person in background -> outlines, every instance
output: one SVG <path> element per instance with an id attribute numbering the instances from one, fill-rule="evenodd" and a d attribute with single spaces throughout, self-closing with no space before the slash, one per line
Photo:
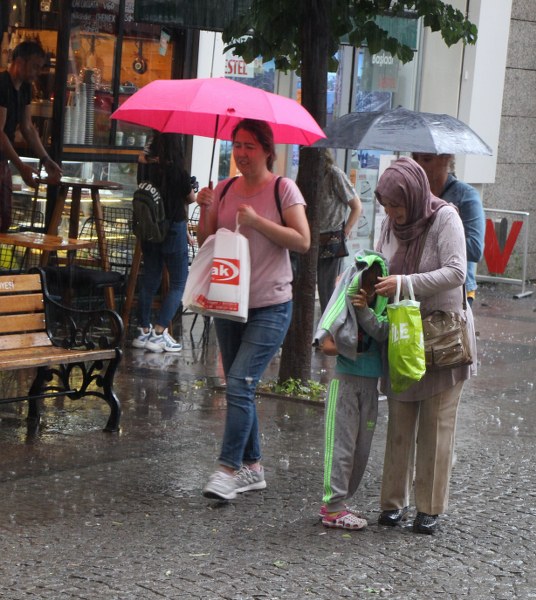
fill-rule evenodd
<path id="1" fill-rule="evenodd" d="M 165 207 L 166 217 L 171 222 L 167 237 L 160 243 L 142 241 L 143 269 L 139 290 L 138 311 L 139 334 L 132 342 L 133 347 L 156 352 L 179 352 L 183 346 L 171 336 L 168 330 L 168 325 L 180 307 L 188 273 L 187 205 L 196 199 L 192 188 L 190 175 L 185 168 L 180 134 L 156 132 L 150 144 L 138 159 L 143 166 L 143 177 L 159 188 Z M 153 298 L 161 285 L 164 265 L 169 275 L 169 289 L 162 301 L 154 326 L 150 324 Z"/>
<path id="2" fill-rule="evenodd" d="M 20 174 L 24 183 L 30 187 L 35 187 L 40 172 L 29 164 L 22 161 L 14 147 L 15 132 L 18 127 L 29 148 L 38 158 L 48 174 L 48 182 L 52 184 L 59 183 L 61 176 L 61 169 L 50 157 L 42 144 L 37 130 L 31 120 L 30 105 L 32 98 L 32 83 L 37 80 L 45 65 L 46 53 L 37 41 L 25 41 L 16 46 L 12 55 L 12 61 L 7 71 L 0 73 L 0 232 L 6 232 L 11 224 L 12 177 L 9 165 L 9 160 Z"/>
<path id="3" fill-rule="evenodd" d="M 436 310 L 450 311 L 465 316 L 474 365 L 426 372 L 422 379 L 402 393 L 394 393 L 391 388 L 387 368 L 381 382 L 381 389 L 387 395 L 389 411 L 381 495 L 381 513 L 378 520 L 379 525 L 396 526 L 407 517 L 411 489 L 413 484 L 417 513 L 413 522 L 413 531 L 420 534 L 433 534 L 437 530 L 439 514 L 447 510 L 458 407 L 464 382 L 476 373 L 476 342 L 471 308 L 464 311 L 463 285 L 466 274 L 466 257 L 463 224 L 455 207 L 433 195 L 425 171 L 412 159 L 404 156 L 390 165 L 381 176 L 375 192 L 377 200 L 385 208 L 386 216 L 383 222 L 377 249 L 388 259 L 390 276 L 379 278 L 375 293 L 390 298 L 396 293 L 397 275 L 403 275 L 403 294 L 407 295 L 405 280 L 410 278 L 423 318 Z"/>
<path id="4" fill-rule="evenodd" d="M 325 152 L 325 168 L 322 191 L 320 195 L 319 220 L 319 230 L 321 234 L 333 231 L 340 231 L 343 227 L 346 239 L 361 215 L 362 208 L 360 199 L 347 176 L 335 163 L 331 153 L 327 148 Z M 324 312 L 333 292 L 337 278 L 341 271 L 343 258 L 322 258 L 320 251 L 317 266 L 317 284 L 320 304 L 321 314 Z"/>
<path id="5" fill-rule="evenodd" d="M 324 484 L 323 502 L 319 515 L 325 527 L 358 530 L 367 526 L 367 520 L 348 509 L 346 503 L 356 492 L 363 476 L 368 461 L 378 413 L 378 380 L 382 373 L 382 345 L 387 339 L 389 331 L 386 313 L 387 298 L 376 295 L 375 288 L 379 276 L 388 275 L 386 263 L 381 255 L 368 251 L 356 255 L 354 264 L 344 271 L 321 320 L 316 336 L 324 353 L 337 356 L 336 375 L 331 381 L 326 402 L 325 431 Z M 341 351 L 345 344 L 339 344 L 339 334 L 344 331 L 355 342 L 349 352 Z M 347 323 L 343 323 L 339 317 L 343 317 Z"/>
<path id="6" fill-rule="evenodd" d="M 467 260 L 466 291 L 468 303 L 472 306 L 476 293 L 476 270 L 477 264 L 482 258 L 484 249 L 485 229 L 485 215 L 480 196 L 477 190 L 468 184 L 457 179 L 454 174 L 454 156 L 450 154 L 439 154 L 413 153 L 412 157 L 426 172 L 432 193 L 436 196 L 453 204 L 458 208 L 465 232 Z"/>
<path id="7" fill-rule="evenodd" d="M 245 119 L 238 123 L 232 133 L 232 151 L 235 162 L 242 175 L 229 186 L 229 179 L 220 182 L 213 191 L 208 186 L 199 191 L 197 200 L 201 207 L 198 235 L 200 245 L 220 228 L 235 230 L 238 221 L 240 231 L 249 241 L 251 272 L 248 320 L 244 323 L 222 318 L 215 318 L 215 326 L 226 382 L 227 411 L 223 438 L 217 469 L 210 477 L 203 490 L 204 496 L 221 500 L 232 500 L 238 493 L 264 489 L 266 485 L 261 459 L 259 427 L 255 401 L 256 388 L 262 374 L 284 341 L 292 317 L 292 273 L 289 250 L 305 253 L 310 247 L 310 235 L 303 196 L 293 180 L 284 177 L 279 181 L 280 213 L 275 198 L 276 175 L 272 172 L 276 156 L 272 128 L 264 121 Z M 223 189 L 227 190 L 221 200 Z"/>

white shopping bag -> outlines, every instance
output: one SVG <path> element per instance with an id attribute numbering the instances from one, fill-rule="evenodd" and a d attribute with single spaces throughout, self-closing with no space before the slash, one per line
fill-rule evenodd
<path id="1" fill-rule="evenodd" d="M 190 267 L 183 295 L 182 302 L 185 309 L 198 313 L 204 314 L 204 310 L 200 303 L 200 297 L 206 297 L 209 290 L 214 252 L 215 235 L 211 235 L 205 241 L 194 258 Z"/>
<path id="2" fill-rule="evenodd" d="M 249 242 L 236 228 L 234 232 L 223 228 L 218 230 L 216 234 L 207 238 L 191 266 L 183 298 L 183 304 L 192 311 L 207 315 L 245 322 L 248 316 L 250 279 L 250 265 Z M 209 266 L 209 257 L 212 253 L 212 259 Z"/>

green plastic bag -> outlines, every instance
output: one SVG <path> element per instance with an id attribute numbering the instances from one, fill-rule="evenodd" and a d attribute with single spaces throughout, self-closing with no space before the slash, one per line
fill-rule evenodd
<path id="1" fill-rule="evenodd" d="M 388 361 L 392 389 L 396 394 L 405 391 L 414 383 L 422 378 L 426 371 L 422 322 L 420 311 L 420 303 L 415 299 L 410 278 L 406 277 L 406 283 L 409 293 L 410 299 L 400 300 L 401 282 L 402 275 L 397 277 L 397 288 L 393 304 L 387 305 L 387 312 L 389 323 Z"/>

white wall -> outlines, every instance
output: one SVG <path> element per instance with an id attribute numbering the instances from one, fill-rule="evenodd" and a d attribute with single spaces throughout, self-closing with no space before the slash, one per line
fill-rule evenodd
<path id="1" fill-rule="evenodd" d="M 469 7 L 469 19 L 478 25 L 478 40 L 476 46 L 466 46 L 464 54 L 460 101 L 458 117 L 473 128 L 493 150 L 493 157 L 467 155 L 457 160 L 460 177 L 469 182 L 491 183 L 495 181 L 500 128 L 512 4 L 512 0 L 471 0 Z"/>
<path id="2" fill-rule="evenodd" d="M 420 55 L 422 68 L 421 72 L 420 93 L 417 109 L 424 112 L 445 113 L 457 117 L 459 99 L 460 83 L 460 76 L 463 59 L 463 46 L 460 42 L 454 46 L 447 47 L 439 32 L 434 33 L 428 28 L 424 28 L 422 37 L 421 56 Z M 466 0 L 451 0 L 451 4 L 460 10 L 465 11 Z"/>
<path id="3" fill-rule="evenodd" d="M 419 110 L 430 112 L 445 113 L 456 116 L 471 127 L 493 149 L 493 156 L 460 155 L 456 157 L 457 173 L 462 180 L 475 184 L 490 183 L 495 180 L 500 125 L 512 0 L 472 0 L 468 2 L 461 0 L 450 0 L 454 6 L 464 12 L 469 4 L 469 19 L 478 26 L 478 39 L 476 45 L 463 47 L 461 42 L 450 48 L 444 44 L 439 33 L 424 32 L 422 64 L 422 78 Z"/>
<path id="4" fill-rule="evenodd" d="M 215 187 L 218 179 L 219 141 L 214 145 L 213 139 L 205 137 L 194 136 L 193 141 L 191 174 L 197 177 L 201 187 L 207 186 L 211 179 Z M 220 33 L 200 31 L 199 54 L 197 78 L 223 77 L 225 64 L 223 50 L 224 46 Z M 211 175 L 209 172 L 212 154 L 214 149 L 214 163 Z"/>

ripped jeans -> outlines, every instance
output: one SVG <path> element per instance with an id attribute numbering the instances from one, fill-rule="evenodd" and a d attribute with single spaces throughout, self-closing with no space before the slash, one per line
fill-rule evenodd
<path id="1" fill-rule="evenodd" d="M 215 325 L 226 381 L 226 393 L 227 409 L 225 429 L 219 461 L 221 464 L 237 470 L 244 464 L 251 464 L 260 460 L 261 456 L 257 415 L 255 400 L 255 393 L 258 382 L 269 363 L 282 344 L 289 326 L 292 314 L 292 301 L 266 307 L 249 309 L 247 324 L 225 319 L 215 319 Z"/>

